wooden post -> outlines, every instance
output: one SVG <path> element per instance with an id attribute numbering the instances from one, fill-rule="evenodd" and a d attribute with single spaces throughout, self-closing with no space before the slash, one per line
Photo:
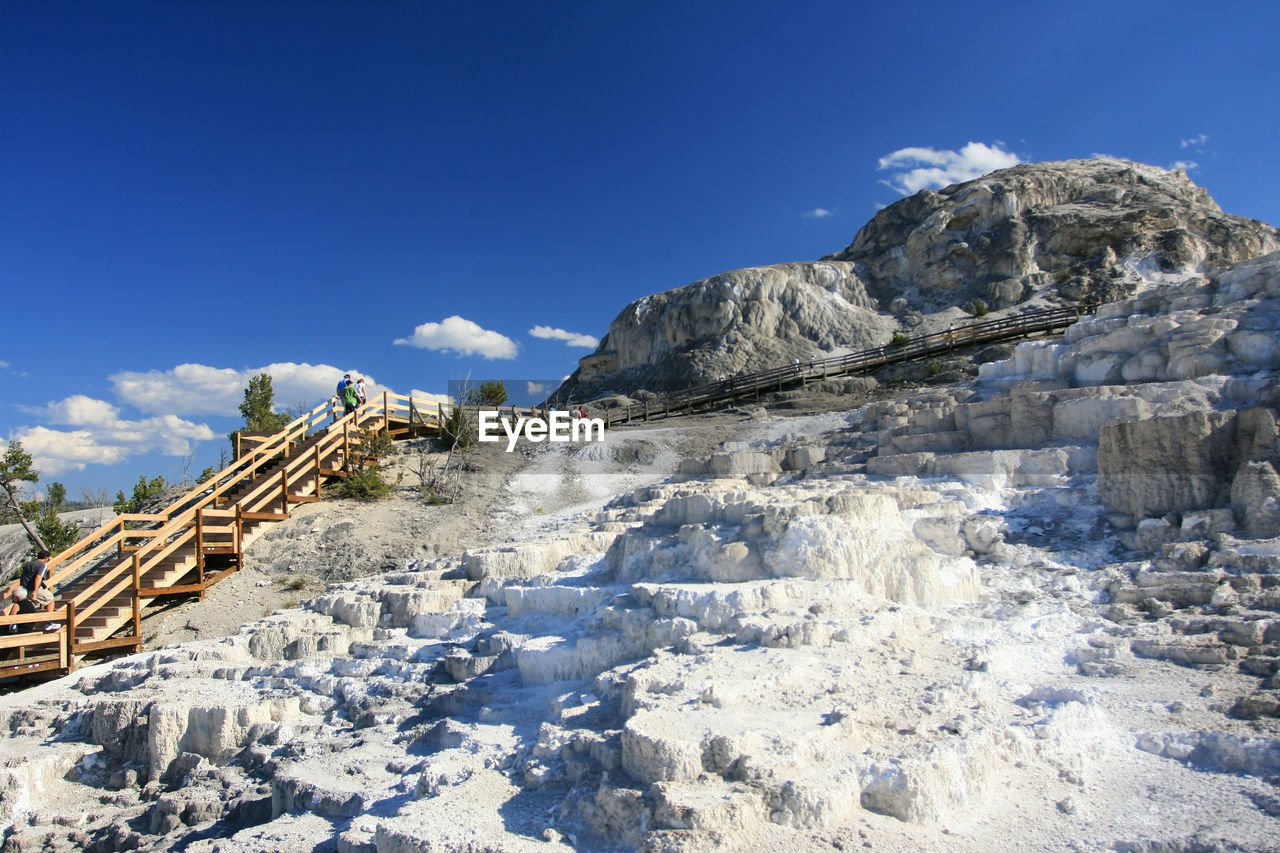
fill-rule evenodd
<path id="1" fill-rule="evenodd" d="M 140 637 L 140 591 L 141 583 L 140 560 L 139 554 L 135 552 L 132 558 L 132 588 L 133 594 L 132 611 L 133 609 L 132 617 L 134 633 L 135 637 Z"/>
<path id="2" fill-rule="evenodd" d="M 69 629 L 66 637 L 59 637 L 58 651 L 59 657 L 59 669 L 68 669 L 70 660 L 70 636 Z M 69 612 L 70 604 L 67 607 Z"/>
<path id="3" fill-rule="evenodd" d="M 288 472 L 287 466 L 281 469 L 281 496 L 283 512 L 287 517 L 289 513 Z"/>
<path id="4" fill-rule="evenodd" d="M 133 611 L 132 616 L 134 637 L 138 639 L 136 645 L 140 648 L 141 641 L 140 624 L 141 618 L 140 614 L 141 608 L 141 601 L 140 590 L 136 586 L 133 592 Z"/>
<path id="5" fill-rule="evenodd" d="M 75 605 L 74 600 L 68 600 L 67 605 L 67 647 L 68 661 L 67 666 L 68 672 L 74 671 L 75 665 L 74 651 L 75 635 Z"/>
<path id="6" fill-rule="evenodd" d="M 314 468 L 315 486 L 315 496 L 318 500 L 322 498 L 321 489 L 321 464 L 319 444 L 313 446 L 314 454 L 314 460 L 313 464 Z"/>
<path id="7" fill-rule="evenodd" d="M 243 536 L 243 509 L 240 504 L 236 504 L 234 528 L 234 546 L 237 556 L 237 561 L 240 562 L 243 557 L 243 548 L 242 544 Z"/>
<path id="8" fill-rule="evenodd" d="M 239 460 L 241 457 L 241 440 L 240 431 L 236 431 L 233 435 L 234 447 L 234 459 Z"/>
<path id="9" fill-rule="evenodd" d="M 201 584 L 203 584 L 204 569 L 205 565 L 203 526 L 202 511 L 198 509 L 195 514 L 196 563 L 197 573 Z"/>

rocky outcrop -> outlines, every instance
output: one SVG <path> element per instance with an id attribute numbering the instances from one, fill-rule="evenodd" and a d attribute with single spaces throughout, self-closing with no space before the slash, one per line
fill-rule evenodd
<path id="1" fill-rule="evenodd" d="M 800 263 L 735 270 L 676 289 L 645 297 L 629 305 L 614 321 L 596 352 L 582 359 L 569 387 L 558 393 L 594 397 L 601 388 L 656 390 L 688 387 L 729 375 L 829 354 L 878 346 L 889 338 L 894 321 L 879 314 L 850 263 L 834 262 Z"/>
<path id="2" fill-rule="evenodd" d="M 820 261 L 737 270 L 637 300 L 620 312 L 600 345 L 557 393 L 560 399 L 588 399 L 612 393 L 677 389 L 713 381 L 719 376 L 772 368 L 813 355 L 821 357 L 885 344 L 895 330 L 936 330 L 982 307 L 996 312 L 1061 303 L 1112 302 L 1144 289 L 1280 250 L 1280 231 L 1264 223 L 1224 214 L 1204 189 L 1194 185 L 1184 173 L 1113 159 L 1022 165 L 937 191 L 925 190 L 884 209 L 861 229 L 849 247 Z M 1250 339 L 1241 345 L 1262 348 L 1263 341 Z"/>
<path id="3" fill-rule="evenodd" d="M 1224 214 L 1204 189 L 1193 184 L 1185 173 L 1111 158 L 1021 165 L 936 191 L 926 189 L 881 211 L 858 234 L 850 246 L 829 258 L 853 262 L 868 291 L 885 309 L 901 298 L 918 310 L 928 311 L 983 300 L 990 309 L 1006 308 L 1042 294 L 1072 301 L 1110 302 L 1130 295 L 1147 281 L 1168 275 L 1220 268 L 1280 249 L 1280 232 L 1264 223 Z"/>
<path id="4" fill-rule="evenodd" d="M 1278 458 L 1277 427 L 1274 412 L 1266 407 L 1222 412 L 1199 412 L 1115 423 L 1101 429 L 1098 456 L 1100 498 L 1110 506 L 1137 519 L 1185 511 L 1228 506 L 1232 503 L 1233 485 L 1246 464 L 1265 467 L 1251 469 L 1254 473 L 1240 477 L 1241 516 L 1247 516 L 1257 490 L 1245 481 L 1261 484 L 1268 480 L 1264 470 Z"/>

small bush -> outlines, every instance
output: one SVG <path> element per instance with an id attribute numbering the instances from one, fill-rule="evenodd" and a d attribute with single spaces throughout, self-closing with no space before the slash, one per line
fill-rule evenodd
<path id="1" fill-rule="evenodd" d="M 381 459 L 393 452 L 394 442 L 387 432 L 364 431 L 350 441 L 345 468 L 349 472 L 339 485 L 338 492 L 343 497 L 366 501 L 376 500 L 391 493 L 394 486 L 383 480 Z"/>
<path id="2" fill-rule="evenodd" d="M 339 493 L 342 497 L 364 501 L 371 501 L 380 499 L 391 493 L 393 487 L 383 479 L 379 470 L 375 467 L 348 476 L 341 481 L 338 488 Z"/>
<path id="3" fill-rule="evenodd" d="M 910 337 L 901 332 L 895 332 L 892 337 L 889 344 L 890 348 L 899 348 L 907 345 L 910 341 Z"/>
<path id="4" fill-rule="evenodd" d="M 440 432 L 440 439 L 447 449 L 464 450 L 472 446 L 475 440 L 475 435 L 472 431 L 470 422 L 461 406 L 455 406 L 441 425 Z"/>
<path id="5" fill-rule="evenodd" d="M 973 307 L 973 316 L 977 318 L 982 318 L 988 314 L 988 307 L 983 300 L 976 300 Z"/>
<path id="6" fill-rule="evenodd" d="M 928 377 L 935 377 L 941 374 L 942 368 L 939 361 L 935 359 L 929 362 L 928 367 Z"/>
<path id="7" fill-rule="evenodd" d="M 283 582 L 283 588 L 288 591 L 299 591 L 305 588 L 307 582 L 305 578 L 301 577 L 293 577 Z"/>

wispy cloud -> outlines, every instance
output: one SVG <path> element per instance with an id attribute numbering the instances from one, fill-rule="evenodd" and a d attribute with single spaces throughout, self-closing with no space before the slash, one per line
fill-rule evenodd
<path id="1" fill-rule="evenodd" d="M 215 438 L 215 434 L 207 425 L 190 421 L 171 414 L 136 420 L 122 419 L 115 405 L 82 395 L 75 395 L 43 406 L 42 414 L 53 424 L 74 427 L 70 429 L 56 429 L 41 425 L 17 430 L 14 436 L 32 457 L 35 466 L 43 475 L 54 476 L 71 470 L 82 470 L 89 464 L 114 464 L 134 455 L 156 452 L 173 456 L 187 456 L 195 443 Z"/>
<path id="2" fill-rule="evenodd" d="M 417 326 L 410 337 L 395 339 L 394 344 L 439 351 L 453 352 L 459 355 L 479 355 L 487 359 L 514 359 L 519 349 L 515 341 L 495 331 L 487 330 L 470 320 L 455 315 L 438 322 L 429 322 Z"/>
<path id="3" fill-rule="evenodd" d="M 451 405 L 453 401 L 451 397 L 447 394 L 442 394 L 413 389 L 409 395 L 416 401 L 425 401 L 429 403 L 439 403 L 447 405 Z"/>
<path id="4" fill-rule="evenodd" d="M 593 336 L 586 334 L 567 331 L 562 329 L 539 325 L 532 328 L 528 332 L 531 336 L 542 339 L 561 340 L 571 347 L 596 348 L 599 344 L 599 340 Z"/>
<path id="5" fill-rule="evenodd" d="M 879 159 L 877 169 L 897 172 L 881 182 L 903 195 L 909 195 L 925 188 L 937 188 L 972 179 L 996 170 L 1013 166 L 1021 162 L 1018 156 L 999 147 L 999 143 L 993 146 L 975 142 L 970 142 L 958 151 L 940 150 L 924 147 L 912 147 L 897 150 Z"/>
<path id="6" fill-rule="evenodd" d="M 298 403 L 311 404 L 325 399 L 332 393 L 338 379 L 348 371 L 354 376 L 363 375 L 370 393 L 374 392 L 377 384 L 370 375 L 329 365 L 285 362 L 254 368 L 220 368 L 197 364 L 182 364 L 168 370 L 154 370 L 143 372 L 126 371 L 109 376 L 118 400 L 149 413 L 174 413 L 188 415 L 210 415 L 235 416 L 251 377 L 264 373 L 271 375 L 276 408 L 285 408 Z"/>
<path id="7" fill-rule="evenodd" d="M 1178 160 L 1169 165 L 1169 170 L 1178 170 L 1189 171 L 1197 169 L 1199 165 L 1198 162 L 1186 160 Z"/>
<path id="8" fill-rule="evenodd" d="M 1204 153 L 1204 147 L 1209 140 L 1209 135 L 1201 133 L 1193 137 L 1180 140 L 1180 148 L 1185 149 L 1190 148 L 1196 153 Z"/>
<path id="9" fill-rule="evenodd" d="M 820 219 L 829 217 L 835 215 L 830 210 L 818 207 L 804 213 L 802 218 L 811 219 Z"/>
<path id="10" fill-rule="evenodd" d="M 526 393 L 530 396 L 534 396 L 547 393 L 551 388 L 546 383 L 531 381 L 526 381 Z"/>

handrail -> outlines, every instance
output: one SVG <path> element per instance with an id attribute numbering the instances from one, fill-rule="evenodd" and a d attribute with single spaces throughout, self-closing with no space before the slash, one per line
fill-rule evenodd
<path id="1" fill-rule="evenodd" d="M 1078 307 L 1049 309 L 960 326 L 910 339 L 896 346 L 891 342 L 880 346 L 814 361 L 777 367 L 690 387 L 665 395 L 660 403 L 632 405 L 603 414 L 606 425 L 614 425 L 690 407 L 703 403 L 736 398 L 818 375 L 830 377 L 938 355 L 957 348 L 998 341 L 1070 325 L 1081 317 L 1096 312 L 1097 305 L 1083 305 Z"/>

